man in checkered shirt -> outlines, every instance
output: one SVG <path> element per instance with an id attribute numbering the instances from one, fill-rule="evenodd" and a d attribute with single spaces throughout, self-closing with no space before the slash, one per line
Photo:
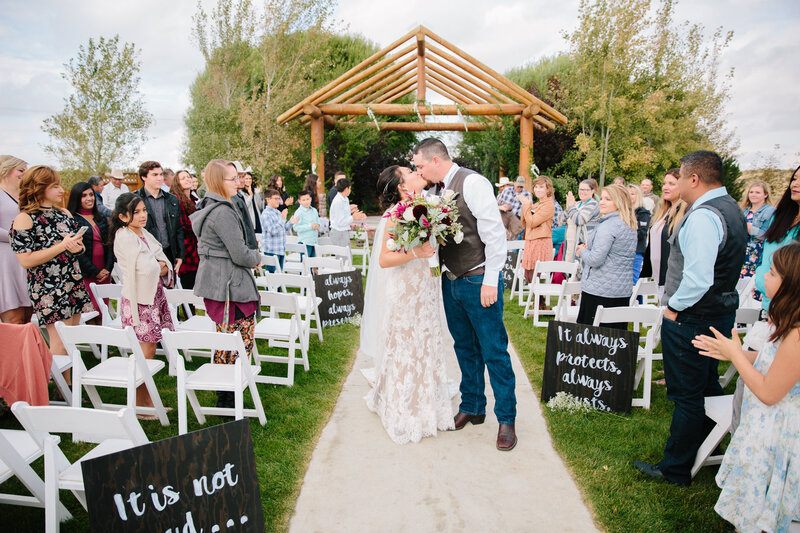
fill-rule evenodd
<path id="1" fill-rule="evenodd" d="M 272 255 L 277 256 L 282 270 L 285 252 L 286 236 L 287 231 L 292 227 L 292 222 L 286 220 L 287 210 L 279 211 L 278 208 L 281 202 L 281 198 L 280 194 L 276 189 L 264 189 L 264 196 L 266 205 L 260 216 L 262 230 L 261 251 L 266 255 Z M 264 266 L 268 271 L 273 272 L 275 266 Z"/>

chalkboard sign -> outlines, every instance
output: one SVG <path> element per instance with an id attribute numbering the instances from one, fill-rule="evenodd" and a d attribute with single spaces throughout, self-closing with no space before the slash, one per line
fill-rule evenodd
<path id="1" fill-rule="evenodd" d="M 264 532 L 264 522 L 249 422 L 245 419 L 223 424 L 82 462 L 82 467 L 91 531 L 117 533 L 146 531 L 195 533 L 234 532 Z"/>
<path id="2" fill-rule="evenodd" d="M 344 323 L 355 315 L 363 312 L 364 301 L 361 271 L 355 270 L 349 271 L 314 275 L 316 295 L 323 301 L 319 304 L 319 313 L 322 326 L 326 327 Z"/>
<path id="3" fill-rule="evenodd" d="M 505 289 L 512 288 L 514 278 L 514 274 L 518 256 L 520 252 L 519 250 L 508 250 L 505 263 L 502 271 Z"/>
<path id="4" fill-rule="evenodd" d="M 542 394 L 542 401 L 546 402 L 561 390 L 581 399 L 584 403 L 597 410 L 630 413 L 633 390 L 634 374 L 638 348 L 639 333 L 605 327 L 598 327 L 555 321 L 550 321 L 548 327 Z"/>

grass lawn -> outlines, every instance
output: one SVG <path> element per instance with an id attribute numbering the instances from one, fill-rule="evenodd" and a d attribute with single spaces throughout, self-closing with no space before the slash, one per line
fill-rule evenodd
<path id="1" fill-rule="evenodd" d="M 311 455 L 319 436 L 333 409 L 343 383 L 352 366 L 358 342 L 359 328 L 349 324 L 324 329 L 324 343 L 319 342 L 316 335 L 312 335 L 309 354 L 310 372 L 304 372 L 300 366 L 296 369 L 294 387 L 258 384 L 258 387 L 267 416 L 267 425 L 263 428 L 255 417 L 250 419 L 266 531 L 286 531 Z M 142 427 L 152 441 L 175 436 L 177 432 L 176 382 L 164 368 L 155 379 L 164 404 L 175 408 L 169 415 L 171 425 L 163 428 L 158 421 L 142 421 Z M 44 531 L 44 509 L 1 505 L 0 530 L 6 530 L 12 525 L 19 533 Z M 89 530 L 87 514 L 69 491 L 60 491 L 60 497 L 75 518 L 61 525 L 62 532 L 83 532 Z M 62 436 L 62 448 L 72 461 L 90 449 L 90 445 L 71 443 L 70 435 Z M 198 424 L 190 408 L 188 430 L 192 431 L 233 419 L 209 416 L 205 427 Z M 14 477 L 0 486 L 0 491 L 27 494 Z M 124 395 L 113 389 L 100 390 L 103 400 L 124 403 Z M 20 429 L 19 425 L 11 412 L 0 418 L 0 427 Z M 202 405 L 212 405 L 217 399 L 213 392 L 197 393 Z M 263 364 L 264 371 L 271 373 L 285 372 L 287 366 Z M 195 357 L 186 367 L 191 370 L 208 360 Z M 43 471 L 43 458 L 34 463 L 34 469 L 41 475 Z M 83 355 L 88 366 L 94 364 L 94 356 Z M 260 344 L 261 353 L 267 353 L 267 347 Z M 249 394 L 245 392 L 245 402 L 248 406 Z"/>
<path id="2" fill-rule="evenodd" d="M 662 481 L 651 481 L 632 467 L 632 460 L 660 461 L 668 435 L 673 406 L 666 398 L 665 387 L 653 384 L 651 409 L 634 408 L 629 416 L 597 412 L 574 414 L 542 408 L 556 448 L 576 480 L 600 527 L 609 532 L 713 532 L 728 530 L 728 525 L 712 510 L 720 492 L 713 479 L 718 467 L 706 467 L 700 470 L 689 488 L 681 488 Z M 522 308 L 507 299 L 510 291 L 506 291 L 504 319 L 510 338 L 539 398 L 541 393 L 547 329 L 534 327 L 531 320 L 522 318 Z M 654 375 L 660 375 L 661 361 L 654 363 Z"/>
<path id="3" fill-rule="evenodd" d="M 712 510 L 719 493 L 714 482 L 716 467 L 703 468 L 689 488 L 679 488 L 664 482 L 649 481 L 632 468 L 631 462 L 636 459 L 652 462 L 660 460 L 667 435 L 673 406 L 666 398 L 664 387 L 653 385 L 652 409 L 634 408 L 630 416 L 600 413 L 571 415 L 544 408 L 544 414 L 555 445 L 581 488 L 599 526 L 609 532 L 726 531 L 727 525 Z M 297 370 L 294 387 L 258 385 L 268 419 L 267 426 L 261 428 L 256 418 L 250 420 L 267 532 L 286 531 L 313 448 L 332 411 L 344 381 L 352 366 L 358 341 L 358 327 L 348 324 L 326 329 L 324 345 L 312 336 L 309 354 L 311 369 L 308 373 Z M 537 394 L 541 393 L 546 329 L 533 327 L 530 319 L 522 319 L 522 308 L 509 301 L 506 291 L 505 321 L 511 339 Z M 14 530 L 21 532 L 43 531 L 43 510 L 5 505 L 1 507 L 3 525 L 14 524 Z M 76 518 L 62 525 L 62 532 L 88 531 L 87 514 L 70 493 L 61 490 L 61 498 Z M 157 421 L 141 422 L 151 441 L 174 436 L 177 432 L 177 413 L 173 410 L 169 415 L 172 424 L 164 429 Z M 156 379 L 164 404 L 176 407 L 176 383 L 163 369 Z M 86 451 L 88 445 L 74 444 L 66 436 L 65 452 L 72 460 Z M 22 486 L 14 479 L 0 485 L 0 492 L 19 492 Z M 20 428 L 12 414 L 0 417 L 0 428 Z M 124 403 L 122 391 L 102 391 L 104 399 Z M 199 394 L 201 403 L 210 404 L 216 400 L 213 393 Z M 189 431 L 201 429 L 190 412 Z M 228 419 L 208 416 L 208 426 Z M 192 369 L 206 360 L 195 359 L 186 366 Z M 265 371 L 275 372 L 286 369 L 264 365 Z M 41 475 L 42 459 L 33 465 Z M 93 356 L 85 355 L 86 364 L 93 364 Z M 656 363 L 655 374 L 660 370 L 660 363 Z"/>

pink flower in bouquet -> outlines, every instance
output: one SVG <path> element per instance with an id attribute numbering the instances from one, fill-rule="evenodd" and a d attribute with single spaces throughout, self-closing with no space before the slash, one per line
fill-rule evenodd
<path id="1" fill-rule="evenodd" d="M 419 219 L 422 226 L 426 228 L 430 228 L 432 226 L 431 225 L 427 218 L 424 215 Z"/>

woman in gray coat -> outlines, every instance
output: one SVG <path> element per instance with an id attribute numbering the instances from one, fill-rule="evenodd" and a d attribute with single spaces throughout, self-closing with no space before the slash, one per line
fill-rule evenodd
<path id="1" fill-rule="evenodd" d="M 590 234 L 588 243 L 578 245 L 576 252 L 583 264 L 583 275 L 581 281 L 582 292 L 577 323 L 592 325 L 597 306 L 610 307 L 628 306 L 633 286 L 631 274 L 637 246 L 637 221 L 631 206 L 630 196 L 626 188 L 620 185 L 609 185 L 602 190 L 599 208 L 602 216 L 594 231 Z M 627 324 L 606 324 L 606 326 L 627 329 Z"/>
<path id="2" fill-rule="evenodd" d="M 199 263 L 193 292 L 204 299 L 207 314 L 216 324 L 217 331 L 232 333 L 239 330 L 249 355 L 252 354 L 256 318 L 259 314 L 260 302 L 253 271 L 260 263 L 259 251 L 248 248 L 245 241 L 245 223 L 230 199 L 237 193 L 239 183 L 236 168 L 231 162 L 224 160 L 211 160 L 204 170 L 205 181 L 208 191 L 198 205 L 198 210 L 189 217 L 198 240 Z M 233 364 L 238 356 L 235 352 L 214 351 L 214 363 Z M 233 407 L 233 392 L 218 392 L 218 407 Z"/>

